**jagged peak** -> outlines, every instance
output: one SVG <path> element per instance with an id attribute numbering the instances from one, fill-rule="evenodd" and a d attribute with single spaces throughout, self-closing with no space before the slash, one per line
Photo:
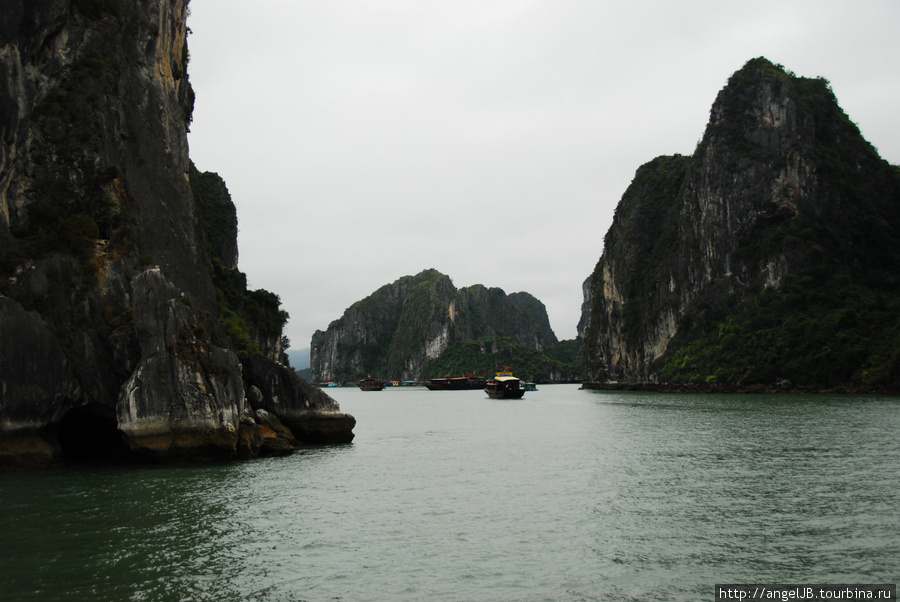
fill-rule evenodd
<path id="1" fill-rule="evenodd" d="M 885 307 L 896 307 L 898 190 L 898 169 L 881 159 L 840 106 L 827 79 L 801 77 L 764 57 L 755 57 L 733 74 L 714 101 L 704 136 L 680 177 L 665 177 L 666 156 L 641 165 L 617 207 L 600 260 L 584 292 L 590 317 L 583 320 L 587 379 L 650 382 L 662 380 L 738 384 L 788 381 L 811 386 L 897 384 L 900 367 L 878 351 L 895 345 L 896 334 L 873 328 Z M 734 335 L 731 347 L 722 344 L 725 335 Z M 826 358 L 817 349 L 830 349 Z"/>
<path id="2" fill-rule="evenodd" d="M 406 380 L 419 378 L 427 363 L 441 355 L 452 343 L 488 336 L 508 336 L 520 345 L 538 349 L 558 342 L 550 326 L 545 306 L 531 294 L 522 292 L 507 295 L 501 288 L 489 288 L 481 284 L 457 289 L 448 276 L 432 268 L 411 276 L 403 276 L 351 305 L 340 319 L 333 321 L 326 331 L 316 330 L 311 341 L 311 368 L 316 381 L 342 380 L 348 381 L 369 373 Z"/>
<path id="3" fill-rule="evenodd" d="M 693 159 L 704 159 L 711 147 L 721 157 L 724 151 L 767 163 L 782 161 L 785 156 L 800 149 L 826 170 L 833 169 L 838 154 L 856 153 L 857 161 L 880 160 L 876 149 L 862 137 L 858 127 L 841 108 L 828 80 L 823 77 L 802 77 L 763 56 L 748 61 L 728 79 L 728 83 L 718 94 L 710 110 L 710 119 L 693 155 Z"/>

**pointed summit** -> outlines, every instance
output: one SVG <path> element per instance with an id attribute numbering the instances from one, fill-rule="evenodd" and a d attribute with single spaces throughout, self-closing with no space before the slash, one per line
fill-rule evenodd
<path id="1" fill-rule="evenodd" d="M 728 388 L 765 387 L 891 387 L 900 382 L 900 356 L 884 350 L 900 348 L 900 301 L 900 170 L 882 160 L 840 107 L 826 79 L 799 77 L 764 58 L 754 58 L 732 75 L 713 103 L 705 133 L 692 157 L 661 157 L 641 167 L 620 202 L 605 241 L 605 250 L 585 292 L 591 314 L 583 319 L 587 379 L 596 382 L 700 384 Z"/>

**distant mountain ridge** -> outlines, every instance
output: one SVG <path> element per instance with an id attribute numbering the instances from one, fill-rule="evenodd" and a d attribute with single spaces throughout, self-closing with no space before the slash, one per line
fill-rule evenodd
<path id="1" fill-rule="evenodd" d="M 594 386 L 649 384 L 687 385 L 726 389 L 898 389 L 900 381 L 900 168 L 883 161 L 839 106 L 827 80 L 798 77 L 766 59 L 756 57 L 733 75 L 712 106 L 709 124 L 693 156 L 659 157 L 640 167 L 618 206 L 598 264 L 584 286 L 585 303 L 578 331 L 584 342 L 585 379 Z"/>
<path id="2" fill-rule="evenodd" d="M 298 371 L 310 368 L 310 351 L 308 347 L 304 349 L 289 349 L 284 353 L 288 356 L 290 365 L 293 369 Z"/>
<path id="3" fill-rule="evenodd" d="M 354 381 L 366 375 L 402 380 L 418 380 L 423 376 L 427 363 L 438 358 L 454 343 L 489 337 L 504 337 L 514 345 L 539 351 L 557 344 L 557 339 L 551 328 L 545 306 L 536 298 L 525 292 L 507 294 L 501 289 L 476 285 L 457 289 L 449 277 L 430 268 L 414 276 L 405 276 L 381 288 L 348 308 L 341 318 L 331 323 L 325 331 L 315 331 L 311 344 L 311 368 L 314 382 L 339 381 Z"/>

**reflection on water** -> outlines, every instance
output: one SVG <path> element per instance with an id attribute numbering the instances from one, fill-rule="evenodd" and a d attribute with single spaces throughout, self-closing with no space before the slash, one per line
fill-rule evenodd
<path id="1" fill-rule="evenodd" d="M 55 600 L 64 591 L 70 599 L 128 599 L 136 596 L 148 599 L 180 599 L 194 591 L 219 591 L 227 582 L 212 589 L 203 580 L 204 568 L 228 562 L 228 541 L 237 525 L 231 522 L 227 496 L 216 499 L 208 491 L 239 487 L 225 466 L 214 466 L 155 469 L 77 469 L 47 473 L 2 475 L 3 482 L 4 592 L 29 591 Z"/>
<path id="2" fill-rule="evenodd" d="M 41 600 L 365 600 L 408 599 L 485 600 L 708 599 L 715 582 L 894 583 L 900 575 L 900 497 L 896 485 L 900 456 L 898 404 L 891 398 L 664 395 L 583 391 L 561 385 L 544 387 L 519 401 L 487 400 L 481 392 L 386 391 L 368 394 L 354 389 L 329 391 L 358 422 L 354 444 L 308 449 L 291 457 L 230 464 L 145 468 L 88 468 L 40 473 L 0 475 L 1 599 Z"/>

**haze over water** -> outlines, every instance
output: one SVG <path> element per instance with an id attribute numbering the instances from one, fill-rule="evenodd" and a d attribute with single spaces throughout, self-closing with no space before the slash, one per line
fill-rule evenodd
<path id="1" fill-rule="evenodd" d="M 0 475 L 1 599 L 19 600 L 712 600 L 714 583 L 897 583 L 900 576 L 900 441 L 900 406 L 895 398 L 839 396 L 700 396 L 581 391 L 574 385 L 543 386 L 518 401 L 489 400 L 481 391 L 445 392 L 398 388 L 377 392 L 329 388 L 344 410 L 358 419 L 354 444 L 309 449 L 287 458 L 225 464 L 131 468 L 85 467 L 45 472 Z"/>

